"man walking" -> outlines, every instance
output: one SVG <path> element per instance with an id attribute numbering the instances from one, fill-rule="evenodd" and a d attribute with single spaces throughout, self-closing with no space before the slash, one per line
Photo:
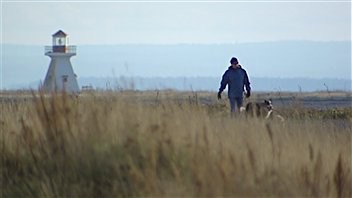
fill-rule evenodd
<path id="1" fill-rule="evenodd" d="M 231 113 L 233 114 L 235 111 L 237 105 L 238 110 L 242 105 L 243 103 L 243 99 L 244 87 L 246 88 L 246 98 L 250 97 L 251 91 L 249 79 L 246 71 L 239 64 L 237 58 L 233 57 L 230 59 L 231 66 L 229 66 L 227 71 L 223 74 L 218 94 L 217 95 L 218 99 L 221 99 L 221 94 L 222 92 L 226 87 L 228 84 L 228 97 L 230 101 Z"/>

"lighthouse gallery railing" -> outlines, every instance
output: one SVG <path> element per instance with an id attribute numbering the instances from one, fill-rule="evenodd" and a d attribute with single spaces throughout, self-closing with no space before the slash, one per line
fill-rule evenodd
<path id="1" fill-rule="evenodd" d="M 76 46 L 45 46 L 44 52 L 45 54 L 50 53 L 76 53 Z"/>

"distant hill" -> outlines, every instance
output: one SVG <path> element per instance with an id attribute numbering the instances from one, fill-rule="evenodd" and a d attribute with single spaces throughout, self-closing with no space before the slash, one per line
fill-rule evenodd
<path id="1" fill-rule="evenodd" d="M 80 77 L 78 80 L 80 87 L 85 86 L 90 86 L 94 89 L 113 90 L 124 90 L 128 89 L 141 90 L 159 90 L 168 89 L 184 91 L 185 90 L 192 91 L 217 91 L 220 84 L 220 77 L 125 77 L 122 76 L 118 77 Z M 351 88 L 352 80 L 322 78 L 323 79 L 295 78 L 268 78 L 254 77 L 250 79 L 251 85 L 253 91 L 260 92 L 264 91 L 273 92 L 287 91 L 298 92 L 327 91 L 351 91 Z M 34 81 L 27 84 L 17 84 L 14 89 L 29 89 L 27 88 L 37 89 L 41 81 Z"/>
<path id="2" fill-rule="evenodd" d="M 163 89 L 186 90 L 192 90 L 197 91 L 201 90 L 206 91 L 217 91 L 220 84 L 220 77 L 170 77 L 166 78 L 158 77 L 151 78 L 139 77 L 129 77 L 107 78 L 101 78 L 91 77 L 89 78 L 80 78 L 79 83 L 81 86 L 90 85 L 97 89 L 127 89 L 148 90 Z M 251 80 L 251 84 L 253 91 L 300 91 L 304 92 L 317 91 L 331 91 L 335 90 L 346 91 L 351 91 L 351 80 L 333 79 L 320 79 L 298 78 L 267 78 L 253 77 Z"/>
<path id="3" fill-rule="evenodd" d="M 239 57 L 240 62 L 247 71 L 251 79 L 253 88 L 260 90 L 274 90 L 279 89 L 297 91 L 301 89 L 305 91 L 330 89 L 351 90 L 351 42 L 280 41 L 280 42 L 247 43 L 227 44 L 190 44 L 168 45 L 127 44 L 123 45 L 87 45 L 77 46 L 77 55 L 71 59 L 75 72 L 78 76 L 80 85 L 91 84 L 95 87 L 103 88 L 117 86 L 115 82 L 123 76 L 127 78 L 133 78 L 135 88 L 144 89 L 163 88 L 186 89 L 199 89 L 216 90 L 222 75 L 229 65 L 229 59 L 233 56 Z M 47 71 L 50 59 L 44 55 L 44 46 L 32 46 L 3 44 L 1 79 L 2 89 L 17 89 L 37 85 L 39 81 L 43 80 Z"/>

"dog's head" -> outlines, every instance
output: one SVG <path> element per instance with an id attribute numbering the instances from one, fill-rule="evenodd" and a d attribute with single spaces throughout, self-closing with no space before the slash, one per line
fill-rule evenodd
<path id="1" fill-rule="evenodd" d="M 272 102 L 272 100 L 270 99 L 268 100 L 264 100 L 264 103 L 266 107 L 269 111 L 273 109 Z"/>

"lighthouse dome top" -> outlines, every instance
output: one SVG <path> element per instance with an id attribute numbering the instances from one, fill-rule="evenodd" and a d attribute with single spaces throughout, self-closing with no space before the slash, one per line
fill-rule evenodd
<path id="1" fill-rule="evenodd" d="M 52 35 L 52 42 L 53 46 L 66 46 L 70 43 L 69 42 L 68 34 L 67 34 L 61 30 L 58 30 L 57 32 Z"/>
<path id="2" fill-rule="evenodd" d="M 58 31 L 51 36 L 55 37 L 67 37 L 68 35 L 64 32 L 61 30 Z"/>
<path id="3" fill-rule="evenodd" d="M 51 56 L 52 55 L 68 55 L 72 56 L 76 54 L 76 46 L 69 45 L 69 38 L 68 34 L 67 34 L 61 30 L 58 30 L 57 32 L 52 35 L 52 46 L 46 46 L 45 49 L 45 55 Z"/>

